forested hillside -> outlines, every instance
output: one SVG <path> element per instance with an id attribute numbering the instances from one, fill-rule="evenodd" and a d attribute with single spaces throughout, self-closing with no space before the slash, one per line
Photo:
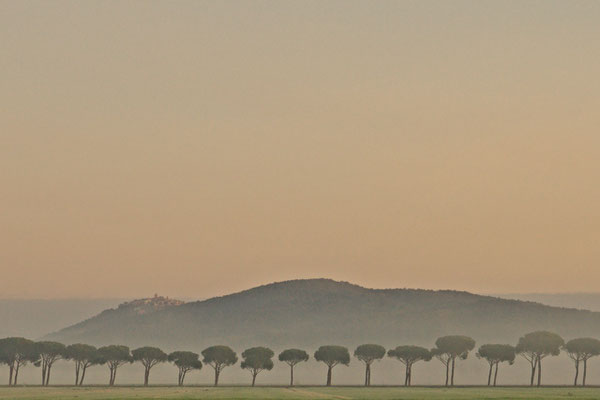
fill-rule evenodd
<path id="1" fill-rule="evenodd" d="M 348 283 L 322 279 L 281 282 L 258 287 L 242 292 L 201 301 L 182 304 L 176 302 L 150 312 L 135 313 L 127 306 L 104 312 L 95 317 L 51 334 L 46 338 L 67 343 L 82 342 L 98 345 L 120 343 L 132 346 L 143 345 L 156 345 L 168 348 L 199 348 L 217 343 L 225 343 L 239 348 L 265 344 L 277 348 L 285 346 L 314 346 L 325 343 L 336 343 L 352 346 L 366 342 L 377 342 L 389 347 L 402 343 L 412 343 L 430 346 L 437 337 L 448 334 L 467 334 L 480 342 L 504 342 L 513 343 L 525 332 L 540 329 L 554 330 L 567 338 L 577 336 L 596 336 L 600 330 L 600 313 L 546 306 L 536 303 L 502 299 L 463 292 L 408 289 L 369 289 Z"/>

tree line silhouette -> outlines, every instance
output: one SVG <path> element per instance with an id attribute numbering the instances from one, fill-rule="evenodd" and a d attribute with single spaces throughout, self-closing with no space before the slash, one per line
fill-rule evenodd
<path id="1" fill-rule="evenodd" d="M 106 365 L 109 370 L 109 386 L 114 386 L 119 366 L 129 363 L 138 362 L 144 367 L 144 385 L 148 386 L 151 369 L 159 363 L 172 362 L 178 369 L 178 385 L 182 386 L 187 373 L 209 365 L 214 371 L 214 385 L 218 386 L 220 375 L 224 368 L 236 364 L 238 360 L 237 354 L 230 347 L 221 345 L 208 347 L 201 352 L 202 361 L 199 354 L 189 351 L 176 351 L 169 354 L 156 347 L 142 347 L 132 350 L 122 345 L 111 345 L 98 348 L 87 344 L 66 345 L 50 341 L 35 342 L 21 337 L 0 338 L 0 364 L 6 364 L 9 369 L 9 386 L 17 385 L 19 369 L 29 363 L 41 368 L 41 382 L 43 386 L 49 385 L 53 364 L 60 359 L 75 362 L 75 386 L 82 386 L 88 368 L 98 365 Z M 520 338 L 516 346 L 505 344 L 484 344 L 477 350 L 476 357 L 489 363 L 487 386 L 496 386 L 499 366 L 503 363 L 513 364 L 518 354 L 528 361 L 531 367 L 530 384 L 540 386 L 542 381 L 542 360 L 549 356 L 557 356 L 564 350 L 573 361 L 575 369 L 574 386 L 578 385 L 581 365 L 583 367 L 581 385 L 586 386 L 587 360 L 600 354 L 600 340 L 592 338 L 578 338 L 565 342 L 558 334 L 546 331 L 535 331 L 527 334 Z M 445 369 L 445 386 L 454 386 L 456 360 L 465 360 L 475 347 L 475 340 L 467 336 L 444 336 L 437 339 L 433 349 L 410 345 L 403 345 L 387 351 L 383 346 L 376 344 L 362 344 L 355 349 L 354 356 L 365 365 L 364 386 L 371 386 L 371 364 L 382 359 L 387 355 L 401 362 L 405 368 L 404 386 L 410 386 L 412 382 L 412 366 L 419 361 L 427 362 L 435 358 L 441 362 Z M 273 369 L 274 351 L 265 347 L 255 347 L 244 350 L 240 367 L 250 372 L 253 386 L 259 373 Z M 320 346 L 314 354 L 314 359 L 325 364 L 327 368 L 326 386 L 331 386 L 334 366 L 341 365 L 350 364 L 350 353 L 346 347 L 334 345 Z M 290 367 L 290 386 L 294 386 L 294 369 L 297 364 L 308 361 L 310 355 L 302 349 L 287 349 L 278 354 L 278 359 Z"/>

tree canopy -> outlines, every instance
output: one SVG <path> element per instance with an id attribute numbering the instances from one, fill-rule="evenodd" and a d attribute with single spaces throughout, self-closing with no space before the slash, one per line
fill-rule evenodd
<path id="1" fill-rule="evenodd" d="M 168 354 L 168 361 L 171 362 L 178 367 L 179 372 L 178 379 L 178 385 L 182 386 L 184 382 L 185 376 L 189 371 L 196 370 L 200 370 L 203 366 L 201 361 L 199 359 L 199 355 L 196 353 L 188 351 L 176 351 Z"/>
<path id="2" fill-rule="evenodd" d="M 309 357 L 308 353 L 306 351 L 298 349 L 286 349 L 280 353 L 278 357 L 279 361 L 285 362 L 289 365 L 295 365 L 299 363 L 299 362 L 303 362 L 308 361 Z"/>
<path id="3" fill-rule="evenodd" d="M 473 350 L 475 346 L 475 340 L 467 336 L 452 335 L 438 338 L 435 343 L 436 348 L 439 352 L 448 354 L 454 357 L 459 357 L 463 359 L 467 358 L 469 351 Z"/>
<path id="4" fill-rule="evenodd" d="M 328 367 L 327 378 L 326 382 L 327 386 L 331 386 L 332 374 L 332 370 L 336 365 L 340 364 L 344 365 L 348 365 L 350 361 L 350 355 L 348 350 L 346 347 L 334 345 L 328 345 L 322 346 L 314 353 L 314 358 L 318 361 L 325 363 Z"/>
<path id="5" fill-rule="evenodd" d="M 85 361 L 93 359 L 100 361 L 98 350 L 96 347 L 86 344 L 78 343 L 67 346 L 65 352 L 65 358 L 76 361 Z"/>
<path id="6" fill-rule="evenodd" d="M 256 377 L 262 370 L 271 370 L 274 365 L 272 359 L 274 353 L 271 349 L 264 347 L 254 347 L 246 350 L 242 353 L 243 360 L 241 363 L 241 368 L 250 370 L 252 377 L 252 386 L 255 386 Z"/>
<path id="7" fill-rule="evenodd" d="M 408 345 L 398 346 L 394 349 L 388 350 L 388 356 L 392 357 L 397 359 L 404 364 L 412 363 L 420 361 L 430 361 L 432 357 L 431 351 L 426 348 L 418 346 Z"/>
<path id="8" fill-rule="evenodd" d="M 388 356 L 396 359 L 405 365 L 405 386 L 410 386 L 412 378 L 412 368 L 413 364 L 419 361 L 429 361 L 432 359 L 432 355 L 431 351 L 423 347 L 410 345 L 405 345 L 403 346 L 398 346 L 394 349 L 388 350 Z"/>
<path id="9" fill-rule="evenodd" d="M 131 351 L 133 361 L 139 361 L 144 365 L 148 365 L 152 366 L 158 363 L 167 361 L 168 355 L 163 351 L 159 348 L 146 346 L 144 347 L 138 348 Z"/>
<path id="10" fill-rule="evenodd" d="M 568 341 L 564 346 L 564 348 L 572 359 L 574 357 L 581 360 L 586 359 L 595 356 L 600 355 L 600 340 L 593 338 L 577 338 Z"/>
<path id="11" fill-rule="evenodd" d="M 215 372 L 215 376 L 214 385 L 217 386 L 218 384 L 220 374 L 223 369 L 228 366 L 233 365 L 236 363 L 238 359 L 236 354 L 230 347 L 222 345 L 218 345 L 209 347 L 202 351 L 203 361 L 204 363 L 209 365 L 213 368 Z"/>
<path id="12" fill-rule="evenodd" d="M 350 356 L 347 348 L 342 346 L 332 345 L 328 345 L 326 346 L 321 346 L 314 354 L 314 358 L 318 361 L 324 362 L 327 366 L 334 366 L 338 364 L 348 365 L 350 361 Z"/>
<path id="13" fill-rule="evenodd" d="M 491 362 L 507 362 L 511 364 L 513 363 L 516 355 L 515 352 L 515 347 L 507 344 L 484 344 L 479 348 L 477 353 L 477 357 L 487 360 Z"/>
<path id="14" fill-rule="evenodd" d="M 354 356 L 358 358 L 361 361 L 367 363 L 372 363 L 373 361 L 382 359 L 386 355 L 386 350 L 383 346 L 376 344 L 364 344 L 357 347 L 354 352 Z"/>
<path id="15" fill-rule="evenodd" d="M 520 338 L 516 348 L 517 352 L 530 350 L 541 356 L 556 356 L 560 354 L 560 351 L 565 341 L 556 333 L 545 331 L 535 331 L 527 334 Z"/>

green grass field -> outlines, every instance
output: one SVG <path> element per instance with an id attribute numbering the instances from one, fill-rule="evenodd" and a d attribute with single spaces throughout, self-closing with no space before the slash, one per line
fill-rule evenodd
<path id="1" fill-rule="evenodd" d="M 600 388 L 567 388 L 563 387 L 529 388 L 512 387 L 508 388 L 488 388 L 476 387 L 454 388 L 438 388 L 418 387 L 414 388 L 384 387 L 363 388 L 355 387 L 300 387 L 292 388 L 270 387 L 222 387 L 218 388 L 206 387 L 116 387 L 112 388 L 102 387 L 85 387 L 81 388 L 69 387 L 18 387 L 14 388 L 2 387 L 0 391 L 0 399 L 18 399 L 22 400 L 47 399 L 154 399 L 278 399 L 379 399 L 383 400 L 400 399 L 590 399 L 600 399 Z"/>

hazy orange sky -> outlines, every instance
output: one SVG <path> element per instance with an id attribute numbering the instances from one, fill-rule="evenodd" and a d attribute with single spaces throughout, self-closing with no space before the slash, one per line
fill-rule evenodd
<path id="1" fill-rule="evenodd" d="M 478 292 L 538 292 L 599 291 L 600 272 L 600 1 L 444 1 L 432 2 L 322 1 L 272 2 L 26 1 L 0 1 L 0 297 L 135 297 L 155 294 L 202 298 L 273 281 L 310 277 L 328 277 L 374 287 L 414 287 L 461 289 Z"/>

